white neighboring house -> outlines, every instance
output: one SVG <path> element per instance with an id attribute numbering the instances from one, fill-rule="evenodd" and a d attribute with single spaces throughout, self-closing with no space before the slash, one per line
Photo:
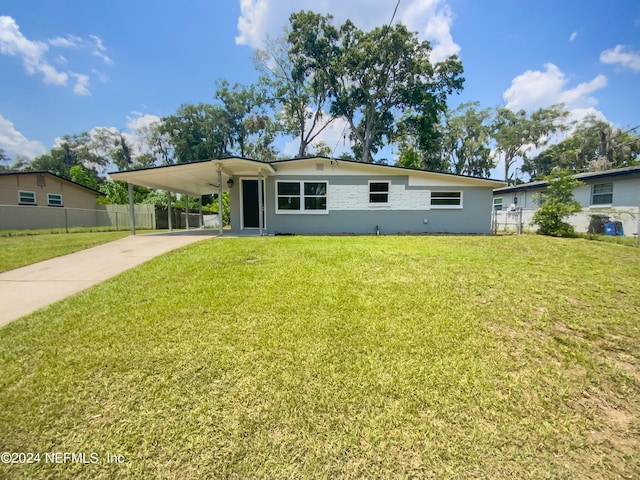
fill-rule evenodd
<path id="1" fill-rule="evenodd" d="M 582 212 L 573 215 L 567 220 L 578 232 L 601 233 L 603 222 L 614 221 L 621 222 L 626 236 L 640 233 L 640 165 L 611 170 L 576 174 L 575 178 L 584 183 L 574 189 L 574 197 L 582 207 Z M 522 212 L 522 222 L 524 229 L 535 228 L 530 226 L 531 218 L 540 205 L 541 199 L 540 193 L 546 191 L 547 181 L 536 181 L 518 185 L 495 189 L 493 195 L 494 220 L 498 230 L 515 230 L 520 208 Z"/>

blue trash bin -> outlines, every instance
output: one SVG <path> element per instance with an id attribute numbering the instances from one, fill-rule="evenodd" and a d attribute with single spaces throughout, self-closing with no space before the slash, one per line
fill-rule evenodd
<path id="1" fill-rule="evenodd" d="M 614 221 L 616 222 L 613 222 L 615 227 L 615 231 L 617 236 L 624 236 L 624 231 L 622 222 L 618 221 Z"/>
<path id="2" fill-rule="evenodd" d="M 616 236 L 616 232 L 615 223 L 613 222 L 608 222 L 604 224 L 605 235 L 614 236 Z"/>

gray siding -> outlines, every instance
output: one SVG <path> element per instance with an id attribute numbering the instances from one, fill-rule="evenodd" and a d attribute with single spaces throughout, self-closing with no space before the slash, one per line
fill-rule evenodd
<path id="1" fill-rule="evenodd" d="M 265 182 L 266 232 L 272 234 L 375 234 L 377 227 L 381 234 L 412 233 L 491 233 L 492 188 L 470 187 L 408 187 L 408 176 L 285 176 L 268 177 Z M 329 209 L 328 214 L 276 214 L 276 202 L 275 189 L 277 180 L 308 181 L 327 181 L 333 186 L 360 186 L 367 185 L 369 181 L 389 181 L 394 185 L 401 185 L 407 190 L 428 192 L 458 190 L 463 192 L 463 209 L 403 209 L 402 205 L 395 204 L 390 208 L 374 208 L 358 210 Z M 232 231 L 239 231 L 241 223 L 240 218 L 241 210 L 239 189 L 234 187 L 231 194 L 232 217 Z"/>

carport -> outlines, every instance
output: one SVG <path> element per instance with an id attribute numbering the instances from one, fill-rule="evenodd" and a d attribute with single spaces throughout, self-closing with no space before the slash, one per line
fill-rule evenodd
<path id="1" fill-rule="evenodd" d="M 128 186 L 131 233 L 135 234 L 133 184 L 167 192 L 169 213 L 169 227 L 171 231 L 171 193 L 178 193 L 186 196 L 187 214 L 188 216 L 188 196 L 199 197 L 200 218 L 202 219 L 202 195 L 216 194 L 218 198 L 218 208 L 220 223 L 218 234 L 223 235 L 222 208 L 222 193 L 229 192 L 234 187 L 235 179 L 241 178 L 257 180 L 257 212 L 264 212 L 263 178 L 275 173 L 274 167 L 269 164 L 260 161 L 236 157 L 227 157 L 223 158 L 191 163 L 118 172 L 110 172 L 109 176 L 114 180 L 126 182 Z M 264 225 L 264 216 L 257 213 L 259 235 L 263 235 Z"/>

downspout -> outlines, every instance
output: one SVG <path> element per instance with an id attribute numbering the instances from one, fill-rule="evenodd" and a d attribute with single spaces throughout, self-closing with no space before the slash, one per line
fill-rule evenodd
<path id="1" fill-rule="evenodd" d="M 223 223 L 222 200 L 222 172 L 221 167 L 222 166 L 218 165 L 218 206 L 219 228 L 219 235 L 223 237 Z"/>
<path id="2" fill-rule="evenodd" d="M 258 177 L 258 192 L 259 228 L 259 233 L 262 237 L 264 228 L 263 205 L 263 177 L 261 172 L 259 172 Z"/>
<path id="3" fill-rule="evenodd" d="M 128 188 L 129 206 L 130 223 L 130 227 L 131 235 L 136 235 L 135 222 L 135 208 L 134 203 L 133 184 L 129 183 L 127 184 Z"/>

